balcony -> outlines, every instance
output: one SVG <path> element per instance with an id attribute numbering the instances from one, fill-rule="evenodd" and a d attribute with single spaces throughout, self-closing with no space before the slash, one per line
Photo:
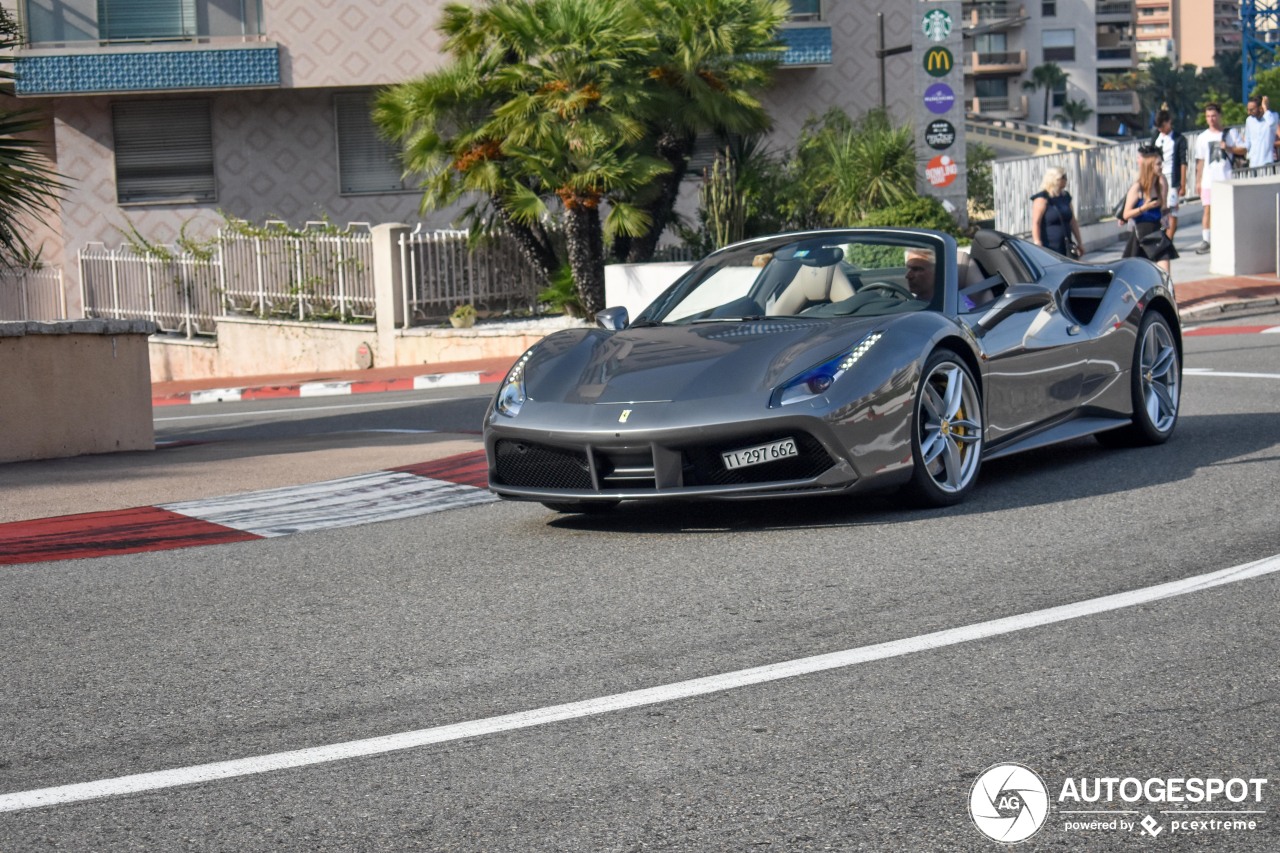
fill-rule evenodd
<path id="1" fill-rule="evenodd" d="M 262 44 L 224 48 L 206 46 L 144 50 L 133 48 L 80 52 L 73 50 L 19 52 L 14 55 L 15 91 L 18 96 L 35 96 L 235 89 L 279 87 L 280 83 L 279 49 L 276 44 Z"/>
<path id="2" fill-rule="evenodd" d="M 1133 68 L 1135 61 L 1134 48 L 1128 44 L 1121 46 L 1099 47 L 1096 52 L 1096 67 L 1100 70 L 1107 70 L 1120 68 L 1125 69 Z"/>
<path id="3" fill-rule="evenodd" d="M 973 52 L 967 55 L 966 74 L 981 75 L 1006 75 L 1019 74 L 1027 70 L 1027 55 L 1025 50 L 1008 52 L 991 52 L 985 53 Z"/>
<path id="4" fill-rule="evenodd" d="M 964 35 L 968 36 L 991 32 L 998 32 L 1021 26 L 1030 20 L 1022 3 L 1005 0 L 984 0 L 980 2 L 965 2 L 962 6 L 961 22 Z"/>
<path id="5" fill-rule="evenodd" d="M 14 53 L 15 91 L 20 96 L 273 87 L 280 86 L 279 46 L 263 40 L 260 1 L 252 0 L 229 4 L 220 0 L 21 0 L 19 9 L 24 31 L 24 47 Z"/>
<path id="6" fill-rule="evenodd" d="M 1097 114 L 1114 114 L 1131 115 L 1139 113 L 1140 105 L 1138 93 L 1134 91 L 1099 91 L 1097 99 Z"/>
<path id="7" fill-rule="evenodd" d="M 1096 6 L 1095 16 L 1097 24 L 1114 23 L 1127 23 L 1132 21 L 1134 17 L 1134 4 L 1129 0 L 1099 0 Z"/>
<path id="8" fill-rule="evenodd" d="M 781 66 L 790 68 L 828 66 L 832 65 L 832 33 L 830 25 L 821 24 L 817 25 L 795 25 L 782 27 L 779 32 L 779 38 L 788 46 L 780 61 Z"/>
<path id="9" fill-rule="evenodd" d="M 1028 114 L 1028 96 L 1024 94 L 1019 96 L 973 98 L 966 101 L 966 112 L 997 118 L 1025 118 Z"/>

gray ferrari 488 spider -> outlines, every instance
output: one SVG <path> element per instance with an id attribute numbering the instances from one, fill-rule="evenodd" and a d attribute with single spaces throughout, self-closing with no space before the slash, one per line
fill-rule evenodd
<path id="1" fill-rule="evenodd" d="M 484 434 L 491 490 L 505 498 L 540 501 L 559 512 L 591 512 L 628 500 L 757 498 L 906 486 L 920 504 L 943 505 L 959 501 L 974 487 L 982 461 L 1091 434 L 1108 444 L 1156 444 L 1169 438 L 1177 422 L 1181 384 L 1181 327 L 1168 282 L 1158 267 L 1140 258 L 1098 266 L 1075 262 L 1008 235 L 980 230 L 967 248 L 940 232 L 906 229 L 847 229 L 788 234 L 752 240 L 715 252 L 687 272 L 632 321 L 624 308 L 605 309 L 597 318 L 599 328 L 567 330 L 548 336 L 523 355 L 506 376 L 485 417 Z"/>

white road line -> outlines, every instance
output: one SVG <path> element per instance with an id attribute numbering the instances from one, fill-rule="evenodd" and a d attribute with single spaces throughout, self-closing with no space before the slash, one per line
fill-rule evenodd
<path id="1" fill-rule="evenodd" d="M 1222 377 L 1241 378 L 1280 379 L 1280 374 L 1221 371 L 1210 368 L 1184 368 L 1183 375 Z"/>
<path id="2" fill-rule="evenodd" d="M 483 719 L 378 737 L 292 751 L 0 795 L 0 812 L 9 812 L 195 784 L 386 753 L 603 714 L 626 709 L 675 701 L 944 647 L 1135 606 L 1280 572 L 1280 554 L 1254 562 L 1142 589 L 899 640 L 634 691 Z"/>

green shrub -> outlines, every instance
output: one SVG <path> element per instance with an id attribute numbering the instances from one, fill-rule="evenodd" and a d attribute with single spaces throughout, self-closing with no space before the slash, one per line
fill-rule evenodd
<path id="1" fill-rule="evenodd" d="M 955 220 L 938 199 L 930 196 L 919 196 L 896 205 L 871 212 L 856 224 L 861 227 L 911 227 L 938 230 L 959 238 L 965 237 Z"/>

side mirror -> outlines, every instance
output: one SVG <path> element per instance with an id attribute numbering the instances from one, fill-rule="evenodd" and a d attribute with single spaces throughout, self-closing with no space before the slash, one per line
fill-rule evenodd
<path id="1" fill-rule="evenodd" d="M 619 306 L 603 309 L 595 315 L 596 324 L 607 331 L 619 331 L 626 328 L 629 323 L 629 314 L 626 307 Z"/>
<path id="2" fill-rule="evenodd" d="M 977 322 L 977 326 L 984 331 L 989 330 L 1011 315 L 1041 308 L 1053 302 L 1053 293 L 1040 286 L 1020 284 L 1009 287 L 990 307 Z"/>

